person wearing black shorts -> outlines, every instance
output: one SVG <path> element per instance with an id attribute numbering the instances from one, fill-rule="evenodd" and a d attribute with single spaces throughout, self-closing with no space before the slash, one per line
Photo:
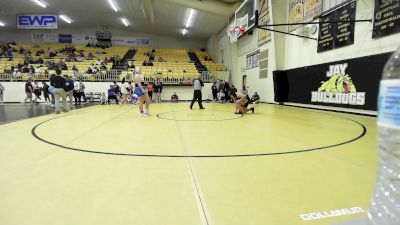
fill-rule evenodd
<path id="1" fill-rule="evenodd" d="M 157 81 L 156 83 L 154 83 L 153 91 L 155 99 L 154 98 L 154 102 L 159 102 L 158 96 L 159 90 L 159 85 Z"/>
<path id="2" fill-rule="evenodd" d="M 249 96 L 242 93 L 237 92 L 235 97 L 237 98 L 236 102 L 235 103 L 236 110 L 235 113 L 238 114 L 245 114 L 250 111 L 252 111 L 253 114 L 254 112 L 254 107 L 247 109 L 248 105 L 252 102 Z"/>

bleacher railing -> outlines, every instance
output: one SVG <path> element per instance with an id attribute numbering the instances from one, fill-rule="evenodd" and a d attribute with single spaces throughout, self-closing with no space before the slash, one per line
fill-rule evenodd
<path id="1" fill-rule="evenodd" d="M 134 74 L 123 74 L 117 70 L 101 70 L 95 74 L 91 74 L 76 72 L 72 75 L 69 75 L 73 78 L 87 82 L 104 82 L 121 81 L 124 76 L 127 81 L 134 81 Z M 29 79 L 40 81 L 47 81 L 51 78 L 49 74 L 43 74 L 16 73 L 12 74 L 0 74 L 0 81 L 25 81 Z M 144 79 L 145 83 L 152 82 L 162 82 L 165 84 L 181 84 L 186 85 L 191 84 L 193 77 L 180 77 L 172 76 L 174 77 L 163 76 L 159 74 L 156 74 L 152 76 L 145 76 Z M 203 71 L 201 74 L 203 81 L 207 83 L 210 82 L 214 82 L 217 78 L 211 72 L 207 71 Z"/>

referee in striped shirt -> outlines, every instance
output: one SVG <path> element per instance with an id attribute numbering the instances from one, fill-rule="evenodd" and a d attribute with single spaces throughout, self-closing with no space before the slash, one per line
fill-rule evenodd
<path id="1" fill-rule="evenodd" d="M 190 107 L 191 110 L 192 108 L 194 103 L 197 99 L 200 109 L 205 109 L 202 104 L 202 94 L 201 90 L 204 85 L 201 79 L 201 75 L 200 77 L 199 73 L 193 81 L 194 94 L 193 97 Z"/>

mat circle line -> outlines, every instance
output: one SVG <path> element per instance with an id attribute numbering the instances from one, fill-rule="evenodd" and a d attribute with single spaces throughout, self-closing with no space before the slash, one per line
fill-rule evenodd
<path id="1" fill-rule="evenodd" d="M 232 154 L 210 155 L 173 155 L 153 154 L 146 154 L 124 153 L 118 153 L 83 149 L 66 146 L 49 141 L 41 137 L 36 133 L 36 129 L 42 125 L 48 122 L 65 117 L 66 116 L 58 117 L 46 120 L 34 126 L 31 131 L 32 136 L 38 140 L 47 144 L 69 150 L 81 152 L 98 154 L 119 156 L 142 157 L 148 157 L 171 158 L 223 158 L 246 157 L 271 156 L 276 155 L 293 154 L 302 153 L 321 150 L 332 148 L 351 143 L 360 139 L 365 136 L 367 132 L 367 128 L 361 123 L 351 119 L 341 116 L 335 116 L 352 122 L 357 124 L 362 128 L 362 132 L 355 137 L 349 140 L 342 142 L 325 146 L 306 149 L 301 149 L 292 151 L 280 152 L 259 153 L 239 154 Z M 324 112 L 320 114 L 325 114 Z"/>

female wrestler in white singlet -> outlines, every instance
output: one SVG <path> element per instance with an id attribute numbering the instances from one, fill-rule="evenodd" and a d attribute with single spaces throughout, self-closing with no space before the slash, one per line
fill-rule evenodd
<path id="1" fill-rule="evenodd" d="M 138 96 L 139 100 L 139 109 L 142 116 L 148 116 L 150 115 L 149 111 L 150 99 L 148 95 L 145 91 L 144 87 L 144 83 L 143 79 L 140 74 L 141 71 L 139 67 L 136 67 L 135 70 L 135 89 L 134 93 Z M 143 108 L 143 104 L 145 104 L 146 112 L 144 112 Z"/>

